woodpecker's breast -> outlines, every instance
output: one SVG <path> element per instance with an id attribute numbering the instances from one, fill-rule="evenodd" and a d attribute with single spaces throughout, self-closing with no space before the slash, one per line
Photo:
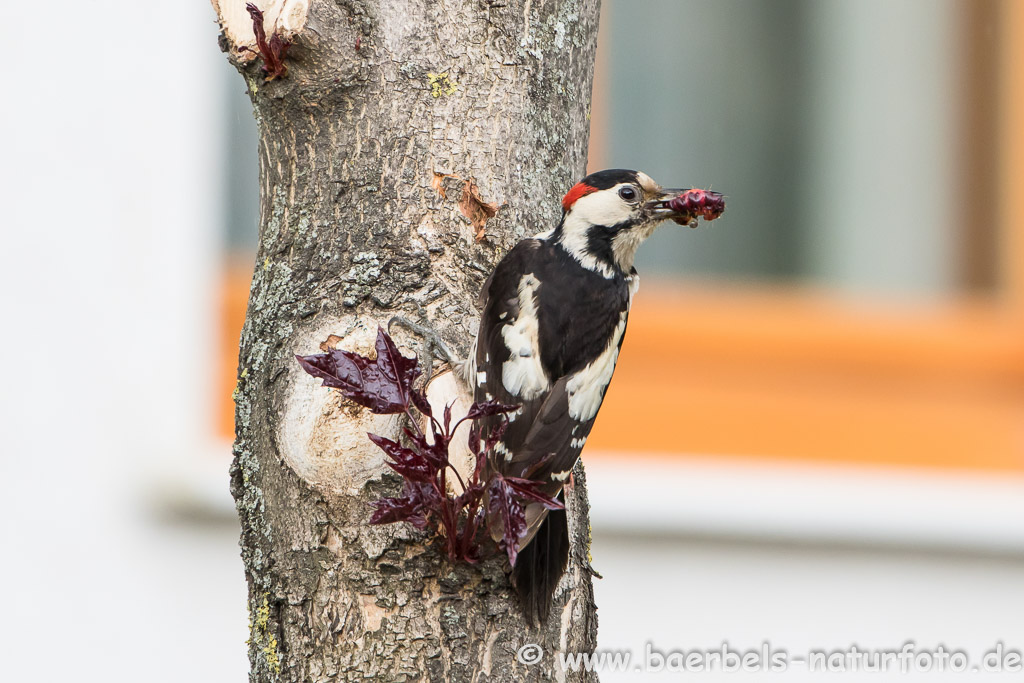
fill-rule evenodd
<path id="1" fill-rule="evenodd" d="M 566 385 L 568 397 L 568 412 L 570 417 L 581 422 L 592 420 L 597 414 L 613 374 L 626 325 L 628 311 L 623 311 L 603 351 L 592 361 L 579 371 L 573 373 Z"/>
<path id="2" fill-rule="evenodd" d="M 540 398 L 561 378 L 571 378 L 565 388 L 569 395 L 569 413 L 576 420 L 589 420 L 595 415 L 612 374 L 624 332 L 636 275 L 620 275 L 610 278 L 584 267 L 557 244 L 535 239 L 522 241 L 503 259 L 485 286 L 484 307 L 477 343 L 474 384 L 480 399 L 491 398 L 519 403 Z"/>
<path id="3" fill-rule="evenodd" d="M 549 482 L 551 496 L 562 486 L 586 441 L 612 377 L 625 330 L 631 299 L 637 283 L 635 272 L 627 275 L 617 271 L 611 276 L 586 268 L 560 245 L 542 238 L 521 241 L 498 265 L 482 292 L 484 304 L 476 345 L 473 382 L 475 399 L 519 405 L 520 409 L 508 416 L 508 426 L 493 452 L 492 464 L 503 472 Z M 482 424 L 485 435 L 504 419 L 487 417 Z"/>
<path id="4" fill-rule="evenodd" d="M 582 266 L 558 245 L 538 240 L 524 240 L 511 251 L 497 268 L 487 290 L 480 337 L 502 342 L 499 349 L 495 343 L 484 344 L 492 353 L 490 360 L 478 358 L 478 372 L 485 365 L 494 367 L 500 360 L 507 390 L 513 395 L 530 398 L 549 388 L 555 380 L 585 369 L 592 364 L 606 366 L 622 336 L 631 298 L 630 281 L 625 275 L 609 278 Z"/>

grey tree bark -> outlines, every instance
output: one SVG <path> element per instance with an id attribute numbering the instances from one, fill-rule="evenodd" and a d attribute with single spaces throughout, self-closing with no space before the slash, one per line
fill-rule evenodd
<path id="1" fill-rule="evenodd" d="M 387 680 L 473 681 L 596 680 L 595 675 L 560 671 L 555 652 L 591 652 L 595 646 L 596 618 L 588 556 L 588 510 L 582 469 L 567 497 L 573 552 L 548 622 L 532 629 L 523 620 L 499 554 L 477 566 L 451 565 L 408 525 L 368 526 L 370 501 L 400 489 L 366 432 L 398 438 L 401 422 L 353 407 L 301 371 L 293 355 L 314 353 L 330 333 L 342 337 L 339 347 L 370 353 L 376 328 L 396 314 L 429 320 L 455 349 L 466 352 L 477 323 L 476 296 L 492 266 L 519 238 L 554 226 L 562 193 L 584 173 L 599 0 L 335 0 L 259 0 L 268 37 L 276 32 L 292 42 L 286 56 L 287 76 L 266 82 L 254 45 L 252 23 L 240 0 L 213 0 L 222 28 L 221 44 L 246 81 L 259 127 L 261 214 L 259 248 L 240 351 L 235 444 L 230 483 L 242 524 L 241 548 L 249 587 L 251 681 Z M 473 179 L 483 200 L 501 205 L 480 242 L 458 206 L 464 180 Z M 546 656 L 532 667 L 517 661 L 517 650 L 526 643 L 540 644 Z M 414 339 L 397 337 L 406 350 L 414 348 Z"/>

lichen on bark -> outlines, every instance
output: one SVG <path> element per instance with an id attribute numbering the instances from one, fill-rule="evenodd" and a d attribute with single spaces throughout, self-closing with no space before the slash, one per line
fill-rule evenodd
<path id="1" fill-rule="evenodd" d="M 554 653 L 592 651 L 597 631 L 588 556 L 589 530 L 583 470 L 568 496 L 573 547 L 569 571 L 556 593 L 551 619 L 539 627 L 527 627 L 516 605 L 500 554 L 477 566 L 452 566 L 416 531 L 404 525 L 370 527 L 368 502 L 400 488 L 366 431 L 397 439 L 402 423 L 354 408 L 304 374 L 292 355 L 312 353 L 329 334 L 339 335 L 345 348 L 369 350 L 376 327 L 396 314 L 431 321 L 454 349 L 466 352 L 477 321 L 475 302 L 480 286 L 497 260 L 519 239 L 557 222 L 561 193 L 583 174 L 599 0 L 498 3 L 476 0 L 312 0 L 290 40 L 287 77 L 265 83 L 257 59 L 239 47 L 238 31 L 221 36 L 222 45 L 245 79 L 259 126 L 260 238 L 240 352 L 231 486 L 242 524 L 241 544 L 253 624 L 249 650 L 253 681 L 386 680 L 490 681 L 595 680 L 593 674 L 561 672 Z M 438 194 L 434 174 L 472 178 L 482 196 L 500 206 L 479 243 L 458 206 L 460 191 Z M 516 651 L 527 642 L 541 644 L 548 656 L 531 668 L 517 662 Z M 235 4 L 218 0 L 222 23 Z"/>

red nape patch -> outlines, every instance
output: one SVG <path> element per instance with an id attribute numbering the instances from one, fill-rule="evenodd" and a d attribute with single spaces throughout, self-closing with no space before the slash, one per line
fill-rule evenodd
<path id="1" fill-rule="evenodd" d="M 563 210 L 568 211 L 577 200 L 581 197 L 591 193 L 597 191 L 597 188 L 581 182 L 574 185 L 564 197 L 562 201 Z"/>

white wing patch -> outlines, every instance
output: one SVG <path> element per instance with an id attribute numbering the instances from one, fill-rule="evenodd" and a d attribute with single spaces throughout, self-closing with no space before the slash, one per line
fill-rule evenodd
<path id="1" fill-rule="evenodd" d="M 508 451 L 507 447 L 505 446 L 504 442 L 499 441 L 494 445 L 493 449 L 494 453 L 498 454 L 503 456 L 506 462 L 510 462 L 512 458 L 512 453 Z"/>
<path id="2" fill-rule="evenodd" d="M 509 324 L 504 325 L 501 332 L 503 340 L 510 353 L 510 358 L 502 364 L 502 382 L 505 388 L 511 395 L 531 400 L 550 388 L 550 382 L 541 364 L 539 346 L 539 337 L 538 314 L 536 302 L 536 291 L 540 283 L 532 273 L 526 273 L 521 279 L 518 286 L 519 314 L 516 320 Z"/>
<path id="3" fill-rule="evenodd" d="M 626 327 L 627 312 L 623 312 L 608 345 L 597 358 L 570 378 L 566 385 L 568 395 L 569 415 L 580 422 L 585 422 L 595 417 L 603 400 L 604 392 L 611 380 L 615 367 L 619 350 L 619 344 Z"/>

